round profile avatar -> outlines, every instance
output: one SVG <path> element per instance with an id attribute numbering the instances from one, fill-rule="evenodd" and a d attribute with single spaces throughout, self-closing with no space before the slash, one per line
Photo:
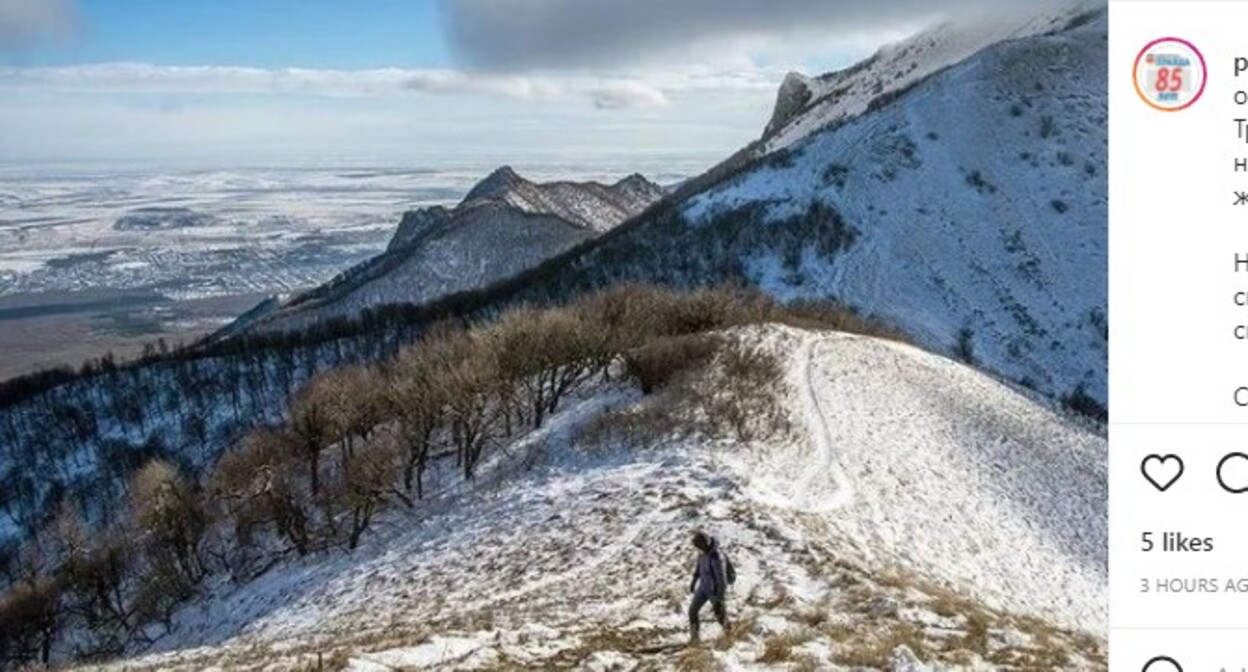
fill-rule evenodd
<path id="1" fill-rule="evenodd" d="M 1194 104 L 1203 94 L 1206 83 L 1206 63 L 1200 51 L 1189 41 L 1174 37 L 1165 37 L 1153 41 L 1144 46 L 1135 59 L 1133 76 L 1136 91 L 1142 100 L 1155 109 L 1170 112 L 1183 110 Z"/>

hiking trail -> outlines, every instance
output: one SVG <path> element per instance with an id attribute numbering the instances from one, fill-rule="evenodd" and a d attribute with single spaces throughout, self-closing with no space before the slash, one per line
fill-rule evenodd
<path id="1" fill-rule="evenodd" d="M 807 342 L 799 359 L 800 375 L 800 399 L 802 414 L 814 448 L 813 462 L 797 483 L 791 500 L 795 507 L 810 511 L 831 511 L 844 507 L 854 500 L 854 491 L 849 479 L 836 459 L 832 436 L 827 416 L 820 401 L 815 379 L 817 347 L 827 339 L 821 337 L 812 337 Z M 831 481 L 831 491 L 821 487 L 823 481 Z"/>

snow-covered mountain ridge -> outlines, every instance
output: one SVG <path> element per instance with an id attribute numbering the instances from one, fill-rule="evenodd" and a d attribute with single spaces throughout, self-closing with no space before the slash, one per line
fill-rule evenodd
<path id="1" fill-rule="evenodd" d="M 289 562 L 241 588 L 225 583 L 174 616 L 175 628 L 148 653 L 103 669 L 294 669 L 324 658 L 348 669 L 688 669 L 789 669 L 796 664 L 811 669 L 1105 669 L 1105 438 L 967 366 L 906 346 L 865 337 L 763 325 L 733 332 L 742 346 L 779 356 L 786 374 L 775 399 L 792 417 L 793 433 L 747 441 L 707 438 L 678 429 L 634 444 L 608 428 L 654 407 L 677 413 L 687 401 L 660 394 L 650 398 L 607 384 L 567 407 L 543 428 L 516 440 L 470 488 L 446 477 L 418 518 L 399 513 L 356 554 Z M 706 528 L 723 541 L 740 577 L 728 602 L 738 627 L 724 638 L 708 624 L 709 647 L 683 648 L 690 531 Z"/>
<path id="2" fill-rule="evenodd" d="M 348 270 L 327 284 L 291 298 L 277 309 L 253 312 L 218 335 L 231 336 L 246 332 L 292 331 L 332 319 L 356 317 L 360 311 L 389 304 L 422 304 L 456 292 L 480 288 L 514 275 L 622 223 L 662 197 L 665 190 L 636 173 L 609 185 L 592 182 L 530 182 L 505 165 L 480 181 L 455 208 L 435 206 L 406 213 L 385 253 Z"/>
<path id="3" fill-rule="evenodd" d="M 913 658 L 965 669 L 1103 669 L 1104 437 L 1061 417 L 1021 387 L 1103 404 L 1105 369 L 1105 17 L 1098 14 L 986 47 L 837 123 L 819 124 L 785 147 L 702 177 L 602 235 L 564 219 L 588 208 L 538 211 L 548 194 L 524 194 L 500 171 L 462 205 L 406 217 L 388 253 L 276 312 L 297 329 L 398 299 L 419 304 L 467 277 L 482 287 L 483 239 L 509 254 L 532 239 L 507 238 L 531 223 L 557 240 L 570 229 L 585 235 L 561 256 L 509 271 L 503 286 L 451 297 L 438 306 L 444 315 L 489 321 L 516 303 L 547 305 L 634 279 L 684 288 L 737 281 L 785 299 L 830 298 L 889 321 L 927 349 L 954 355 L 994 376 L 901 346 L 836 337 L 761 334 L 785 354 L 794 390 L 782 403 L 806 429 L 807 442 L 715 443 L 679 432 L 631 449 L 579 440 L 615 409 L 673 407 L 681 399 L 645 399 L 601 389 L 525 443 L 502 445 L 497 454 L 531 456 L 535 476 L 508 469 L 415 518 L 389 511 L 368 553 L 293 562 L 241 589 L 213 582 L 205 602 L 176 614 L 175 629 L 157 645 L 183 652 L 144 660 L 145 667 L 268 664 L 305 666 L 311 654 L 343 648 L 350 665 L 520 667 L 686 667 L 685 655 L 729 667 L 812 666 L 816 669 L 921 669 Z M 311 377 L 335 366 L 383 360 L 422 335 L 432 321 L 399 311 L 304 339 L 209 344 L 199 358 L 174 356 L 64 384 L 0 418 L 11 461 L 10 536 L 38 532 L 59 491 L 114 512 L 142 455 L 160 456 L 206 470 L 257 423 L 283 423 L 285 404 Z M 681 591 L 667 586 L 687 558 L 679 551 L 691 526 L 705 524 L 747 555 L 741 568 L 776 581 L 742 585 L 747 626 L 711 651 L 678 654 L 665 647 L 679 638 Z M 489 565 L 477 562 L 482 548 L 502 548 Z M 576 569 L 587 545 L 593 558 L 584 574 Z"/>
<path id="4" fill-rule="evenodd" d="M 684 286 L 740 281 L 783 298 L 830 298 L 889 321 L 929 348 L 954 354 L 1003 377 L 1092 411 L 1106 401 L 1107 335 L 1106 16 L 1101 12 L 1075 15 L 1057 29 L 996 43 L 843 122 L 827 125 L 800 122 L 803 113 L 783 126 L 806 133 L 784 147 L 707 178 L 598 240 L 510 284 L 511 300 L 568 293 L 633 279 Z M 905 53 L 902 45 L 885 53 Z"/>
<path id="5" fill-rule="evenodd" d="M 535 183 L 524 179 L 508 166 L 503 166 L 477 184 L 465 197 L 459 208 L 470 209 L 488 203 L 505 203 L 532 214 L 549 214 L 579 226 L 599 232 L 608 230 L 641 211 L 664 194 L 663 189 L 639 174 L 632 174 L 610 185 L 593 182 L 558 181 L 543 183 Z"/>
<path id="6" fill-rule="evenodd" d="M 1016 8 L 989 10 L 973 20 L 943 23 L 896 43 L 884 46 L 870 58 L 849 68 L 812 77 L 793 72 L 786 77 L 778 92 L 776 107 L 763 135 L 763 153 L 786 147 L 819 129 L 843 123 L 884 104 L 933 74 L 962 61 L 988 46 L 1005 41 L 1064 31 L 1095 18 L 1104 8 L 1104 2 L 1081 0 L 1076 3 L 1040 2 L 1027 14 L 1020 14 Z"/>
<path id="7" fill-rule="evenodd" d="M 830 298 L 888 320 L 930 348 L 955 354 L 999 375 L 1096 414 L 1105 407 L 1106 313 L 1106 14 L 1094 5 L 1080 4 L 1026 18 L 993 16 L 965 25 L 943 25 L 886 48 L 861 65 L 817 78 L 786 77 L 766 136 L 706 174 L 685 183 L 639 217 L 584 244 L 528 273 L 541 260 L 526 260 L 514 278 L 499 272 L 484 278 L 473 264 L 452 264 L 466 253 L 456 250 L 429 260 L 424 249 L 394 277 L 400 280 L 413 265 L 420 270 L 410 282 L 365 283 L 350 306 L 402 301 L 412 303 L 501 280 L 501 288 L 483 302 L 542 301 L 630 279 L 686 286 L 742 281 L 784 298 Z M 475 211 L 503 201 L 529 212 L 558 210 L 562 222 L 579 217 L 574 208 L 543 205 L 566 185 L 536 190 L 503 168 L 479 185 L 460 207 Z M 436 231 L 447 212 L 430 212 L 423 222 L 404 223 L 396 242 L 412 232 Z M 473 280 L 458 283 L 435 271 L 448 266 Z M 437 290 L 410 289 L 422 281 Z M 290 326 L 316 324 L 308 318 Z"/>
<path id="8" fill-rule="evenodd" d="M 784 296 L 831 296 L 896 323 L 922 341 L 963 355 L 1011 378 L 1059 395 L 1080 388 L 1104 402 L 1106 366 L 1106 208 L 1105 25 L 1103 17 L 1069 32 L 1002 43 L 940 75 L 891 106 L 794 145 L 787 161 L 765 166 L 691 199 L 683 214 L 696 226 L 743 207 L 762 205 L 771 221 L 781 221 L 818 203 L 831 208 L 861 233 L 855 244 L 829 264 L 805 253 L 793 269 L 772 255 L 757 255 L 745 262 L 746 273 L 769 291 Z"/>

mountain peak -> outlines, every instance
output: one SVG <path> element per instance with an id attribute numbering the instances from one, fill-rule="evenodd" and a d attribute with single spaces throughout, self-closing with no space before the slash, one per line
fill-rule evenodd
<path id="1" fill-rule="evenodd" d="M 796 71 L 790 71 L 783 80 L 778 90 L 776 102 L 772 116 L 766 128 L 767 135 L 777 130 L 798 114 L 811 100 L 813 96 L 810 83 L 810 78 Z"/>
<path id="2" fill-rule="evenodd" d="M 610 186 L 610 190 L 625 198 L 632 199 L 638 202 L 651 202 L 660 198 L 665 195 L 665 189 L 639 173 L 634 173 L 619 180 Z"/>
<path id="3" fill-rule="evenodd" d="M 481 198 L 494 197 L 502 194 L 518 185 L 528 182 L 509 166 L 505 165 L 496 169 L 472 188 L 462 201 L 464 203 Z"/>
<path id="4" fill-rule="evenodd" d="M 635 172 L 617 181 L 613 186 L 616 187 L 634 187 L 641 186 L 650 185 L 654 184 L 644 176 Z"/>

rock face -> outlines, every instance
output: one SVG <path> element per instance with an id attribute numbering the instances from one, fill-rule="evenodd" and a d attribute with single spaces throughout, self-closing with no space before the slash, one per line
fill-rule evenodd
<path id="1" fill-rule="evenodd" d="M 351 318 L 368 308 L 400 303 L 422 304 L 456 292 L 478 289 L 514 275 L 617 226 L 662 197 L 665 191 L 636 173 L 610 185 L 593 182 L 530 182 L 505 165 L 475 185 L 455 208 L 435 206 L 406 213 L 384 253 L 346 271 L 327 284 L 294 297 L 279 307 L 251 312 L 218 334 L 218 338 L 253 331 L 273 332 L 295 330 L 335 318 Z"/>
<path id="2" fill-rule="evenodd" d="M 681 214 L 691 228 L 733 227 L 745 213 L 757 218 L 749 227 L 789 227 L 793 238 L 778 246 L 743 252 L 736 261 L 748 281 L 784 298 L 835 298 L 895 324 L 927 346 L 951 354 L 1050 395 L 1106 401 L 1107 321 L 1107 247 L 1106 22 L 1103 16 L 1071 29 L 1000 42 L 925 80 L 859 116 L 805 136 L 753 167 L 689 200 Z"/>
<path id="3" fill-rule="evenodd" d="M 810 86 L 811 79 L 797 72 L 789 72 L 784 79 L 778 91 L 775 105 L 772 116 L 766 127 L 765 136 L 773 133 L 794 118 L 813 99 L 813 93 Z"/>
<path id="4" fill-rule="evenodd" d="M 452 211 L 439 205 L 407 212 L 403 215 L 398 228 L 388 245 L 387 252 L 407 247 L 431 232 L 436 230 L 450 219 Z"/>

